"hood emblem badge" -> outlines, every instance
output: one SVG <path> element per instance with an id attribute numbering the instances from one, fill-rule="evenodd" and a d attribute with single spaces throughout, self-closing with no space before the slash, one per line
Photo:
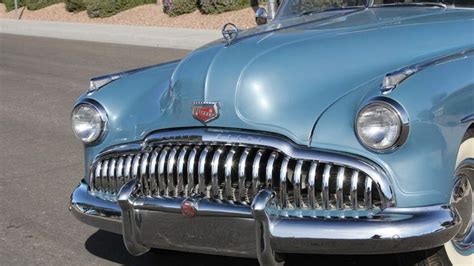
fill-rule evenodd
<path id="1" fill-rule="evenodd" d="M 183 215 L 188 217 L 191 218 L 195 216 L 196 216 L 197 211 L 195 205 L 193 201 L 186 199 L 181 204 L 181 212 Z"/>
<path id="2" fill-rule="evenodd" d="M 218 102 L 198 101 L 194 101 L 196 102 L 193 102 L 192 110 L 192 114 L 195 119 L 205 124 L 209 122 L 218 118 L 220 114 L 220 106 Z"/>
<path id="3" fill-rule="evenodd" d="M 232 43 L 237 37 L 239 33 L 239 30 L 234 23 L 228 23 L 224 25 L 222 29 L 222 34 L 227 44 L 226 46 L 228 46 L 232 44 Z"/>

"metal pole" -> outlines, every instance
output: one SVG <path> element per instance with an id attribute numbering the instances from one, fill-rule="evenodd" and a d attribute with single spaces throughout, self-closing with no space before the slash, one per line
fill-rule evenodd
<path id="1" fill-rule="evenodd" d="M 15 16 L 18 20 L 18 0 L 16 0 L 14 1 L 15 9 Z"/>
<path id="2" fill-rule="evenodd" d="M 269 0 L 267 1 L 268 9 L 268 15 L 270 20 L 274 18 L 275 18 L 277 9 L 278 7 L 277 0 Z"/>

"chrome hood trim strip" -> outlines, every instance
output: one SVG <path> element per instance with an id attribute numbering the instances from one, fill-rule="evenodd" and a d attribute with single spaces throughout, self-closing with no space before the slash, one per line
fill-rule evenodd
<path id="1" fill-rule="evenodd" d="M 431 67 L 445 63 L 455 60 L 462 59 L 474 55 L 474 48 L 469 48 L 471 49 L 464 50 L 460 52 L 432 59 L 409 66 L 387 74 L 384 78 L 380 91 L 384 95 L 389 93 L 396 89 L 396 87 L 409 78 L 419 72 Z"/>

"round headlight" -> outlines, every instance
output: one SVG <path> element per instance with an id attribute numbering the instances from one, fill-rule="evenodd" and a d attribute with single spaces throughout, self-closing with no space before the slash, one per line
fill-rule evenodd
<path id="1" fill-rule="evenodd" d="M 370 149 L 381 152 L 401 145 L 405 141 L 408 127 L 407 116 L 402 117 L 401 112 L 405 113 L 401 107 L 395 103 L 395 105 L 382 101 L 376 101 L 371 103 L 370 103 L 359 112 L 356 121 L 356 130 L 358 137 L 363 144 Z"/>
<path id="2" fill-rule="evenodd" d="M 72 113 L 72 125 L 73 131 L 76 137 L 80 140 L 87 144 L 92 143 L 96 141 L 102 136 L 105 129 L 106 119 L 105 114 L 100 106 L 90 103 L 81 103 L 75 107 Z"/>

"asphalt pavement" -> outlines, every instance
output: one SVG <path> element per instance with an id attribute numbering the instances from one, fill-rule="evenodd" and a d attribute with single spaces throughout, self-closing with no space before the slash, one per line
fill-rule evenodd
<path id="1" fill-rule="evenodd" d="M 82 146 L 73 136 L 70 127 L 70 112 L 75 99 L 87 88 L 90 77 L 158 63 L 184 57 L 190 51 L 182 50 L 84 42 L 0 34 L 0 265 L 114 265 L 118 264 L 137 265 L 257 265 L 255 260 L 183 253 L 170 251 L 154 251 L 139 257 L 132 257 L 125 251 L 121 236 L 92 228 L 76 220 L 68 211 L 69 195 L 81 179 L 83 167 Z M 356 264 L 365 265 L 383 261 L 386 266 L 394 261 L 389 257 L 313 256 L 291 256 L 288 265 L 325 265 Z"/>

